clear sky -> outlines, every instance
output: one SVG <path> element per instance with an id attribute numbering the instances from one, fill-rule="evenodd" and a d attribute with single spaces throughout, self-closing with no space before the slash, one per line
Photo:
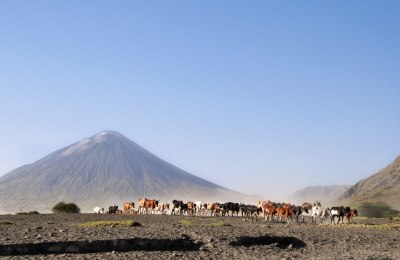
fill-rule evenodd
<path id="1" fill-rule="evenodd" d="M 400 152 L 400 1 L 107 1 L 0 1 L 0 176 L 24 164 L 31 163 L 58 149 L 104 130 L 118 131 L 163 159 L 193 174 L 232 189 L 273 199 L 283 198 L 293 191 L 311 185 L 352 184 L 372 174 L 395 159 Z"/>

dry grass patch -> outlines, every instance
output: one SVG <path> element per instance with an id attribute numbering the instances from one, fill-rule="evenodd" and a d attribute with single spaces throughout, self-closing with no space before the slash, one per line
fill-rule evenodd
<path id="1" fill-rule="evenodd" d="M 13 225 L 14 223 L 7 221 L 0 221 L 0 225 Z"/>
<path id="2" fill-rule="evenodd" d="M 179 224 L 190 226 L 188 225 L 193 225 L 193 222 L 189 220 L 183 219 L 182 220 L 181 219 L 179 223 L 181 223 Z"/>
<path id="3" fill-rule="evenodd" d="M 224 221 L 217 221 L 208 225 L 215 227 L 231 226 L 231 224 L 223 222 Z"/>
<path id="4" fill-rule="evenodd" d="M 79 225 L 82 227 L 110 227 L 123 226 L 130 227 L 137 226 L 141 226 L 141 224 L 137 222 L 130 220 L 124 220 L 120 221 L 99 221 L 87 222 Z"/>
<path id="5" fill-rule="evenodd" d="M 400 224 L 351 224 L 352 227 L 371 228 L 382 229 L 396 230 L 399 230 L 400 228 Z"/>

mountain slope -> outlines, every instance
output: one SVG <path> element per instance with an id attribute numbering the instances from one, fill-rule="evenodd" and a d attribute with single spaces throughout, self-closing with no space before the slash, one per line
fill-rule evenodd
<path id="1" fill-rule="evenodd" d="M 395 209 L 400 210 L 400 155 L 391 164 L 374 174 L 367 178 L 360 181 L 353 186 L 347 191 L 343 195 L 340 199 L 344 203 L 355 205 L 359 205 L 364 202 L 370 202 L 375 203 L 384 202 L 390 206 Z"/>
<path id="2" fill-rule="evenodd" d="M 218 200 L 246 198 L 245 195 L 232 191 L 188 173 L 162 160 L 119 133 L 111 131 L 105 131 L 59 150 L 29 165 L 22 166 L 0 178 L 0 211 L 7 212 L 34 210 L 48 212 L 54 204 L 60 201 L 73 202 L 77 203 L 83 211 L 89 211 L 98 205 L 105 207 L 115 204 L 120 204 L 124 201 L 132 200 L 136 202 L 139 197 L 149 197 L 165 200 L 178 199 L 207 199 Z"/>
<path id="3" fill-rule="evenodd" d="M 304 188 L 295 192 L 288 197 L 288 201 L 300 205 L 304 202 L 309 202 L 311 203 L 316 201 L 320 201 L 325 206 L 329 206 L 334 204 L 338 199 L 351 185 L 334 185 L 332 186 L 312 186 Z"/>

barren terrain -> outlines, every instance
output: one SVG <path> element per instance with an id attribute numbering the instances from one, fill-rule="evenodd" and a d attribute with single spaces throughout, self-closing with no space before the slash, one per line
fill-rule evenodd
<path id="1" fill-rule="evenodd" d="M 335 259 L 400 259 L 400 221 L 396 219 L 372 219 L 356 218 L 355 223 L 333 226 L 327 223 L 321 224 L 311 224 L 310 219 L 306 219 L 306 223 L 286 223 L 266 222 L 259 218 L 257 222 L 245 221 L 240 217 L 196 217 L 160 215 L 56 214 L 47 214 L 43 215 L 0 215 L 0 257 L 6 259 L 43 259 L 56 258 L 63 259 L 67 257 L 73 259 L 140 259 L 147 258 L 172 259 L 176 258 L 199 259 Z M 82 250 L 75 246 L 68 246 L 67 253 L 47 254 L 38 254 L 30 249 L 21 255 L 15 255 L 28 248 L 50 246 L 56 251 L 62 249 L 63 244 L 78 242 L 86 243 L 86 249 Z M 141 226 L 132 226 L 112 225 L 101 227 L 84 227 L 80 224 L 99 220 L 106 221 L 132 220 L 141 224 Z M 96 241 L 105 246 L 97 246 Z M 136 243 L 134 248 L 129 243 Z M 87 253 L 93 249 L 95 253 Z"/>

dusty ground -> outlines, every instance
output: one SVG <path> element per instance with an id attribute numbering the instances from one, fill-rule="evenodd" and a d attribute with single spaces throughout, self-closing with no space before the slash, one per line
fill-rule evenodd
<path id="1" fill-rule="evenodd" d="M 109 215 L 83 214 L 57 215 L 0 215 L 0 223 L 7 221 L 14 224 L 0 224 L 0 245 L 28 243 L 43 243 L 47 241 L 106 240 L 110 239 L 139 237 L 156 239 L 189 237 L 201 245 L 199 249 L 194 251 L 148 251 L 110 252 L 83 254 L 26 255 L 20 256 L 0 256 L 5 259 L 49 259 L 53 258 L 88 259 L 141 259 L 145 258 L 172 259 L 178 258 L 195 259 L 325 259 L 400 259 L 400 224 L 399 220 L 355 218 L 356 224 L 334 226 L 329 225 L 311 224 L 307 218 L 307 223 L 303 224 L 291 223 L 291 224 L 261 221 L 253 222 L 245 221 L 239 217 L 186 217 L 162 215 Z M 89 221 L 104 220 L 124 220 L 129 219 L 139 222 L 143 226 L 133 227 L 82 227 L 78 225 Z M 228 226 L 217 226 L 223 223 Z"/>

